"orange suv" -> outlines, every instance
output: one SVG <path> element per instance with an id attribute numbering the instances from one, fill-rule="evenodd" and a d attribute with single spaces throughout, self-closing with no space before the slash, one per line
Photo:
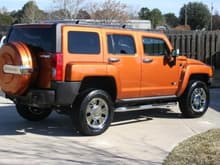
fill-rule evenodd
<path id="1" fill-rule="evenodd" d="M 0 50 L 0 84 L 1 88 L 5 93 L 7 98 L 11 99 L 16 105 L 17 111 L 23 118 L 33 121 L 39 121 L 49 116 L 52 110 L 71 116 L 76 128 L 84 135 L 97 135 L 102 133 L 110 126 L 114 112 L 119 112 L 151 108 L 155 105 L 166 104 L 170 102 L 179 102 L 180 109 L 184 117 L 198 117 L 203 115 L 206 111 L 209 105 L 209 89 L 213 73 L 212 68 L 199 61 L 178 55 L 164 34 L 155 33 L 135 30 L 102 26 L 82 25 L 66 22 L 56 22 L 54 23 L 47 23 L 14 25 L 10 30 L 6 38 L 6 42 Z"/>

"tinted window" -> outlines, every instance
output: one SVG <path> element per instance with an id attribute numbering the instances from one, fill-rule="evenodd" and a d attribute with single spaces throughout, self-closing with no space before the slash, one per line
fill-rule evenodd
<path id="1" fill-rule="evenodd" d="M 144 52 L 145 54 L 158 56 L 159 55 L 167 55 L 169 51 L 168 50 L 165 42 L 163 41 L 165 40 L 160 39 L 150 38 L 144 37 L 143 40 Z"/>
<path id="2" fill-rule="evenodd" d="M 55 28 L 50 27 L 46 26 L 47 27 L 42 26 L 38 27 L 20 26 L 18 26 L 12 28 L 9 34 L 8 41 L 6 42 L 17 42 L 19 41 L 24 43 L 28 45 L 33 47 L 42 49 L 44 51 L 51 52 L 55 52 L 56 50 L 56 37 Z"/>
<path id="3" fill-rule="evenodd" d="M 116 34 L 112 34 L 107 36 L 108 40 L 108 52 L 112 54 L 135 54 L 136 52 L 136 50 L 133 37 L 128 35 L 120 35 Z"/>
<path id="4" fill-rule="evenodd" d="M 97 33 L 93 32 L 88 32 L 70 31 L 72 32 L 68 32 L 68 49 L 70 53 L 81 54 L 99 54 L 100 52 L 100 44 L 99 35 Z"/>

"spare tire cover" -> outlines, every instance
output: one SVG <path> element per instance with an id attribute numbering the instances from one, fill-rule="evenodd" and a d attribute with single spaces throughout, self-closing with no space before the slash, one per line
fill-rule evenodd
<path id="1" fill-rule="evenodd" d="M 25 93 L 29 86 L 31 81 L 32 75 L 30 71 L 34 69 L 33 59 L 30 51 L 27 46 L 23 43 L 19 42 L 15 42 L 11 43 L 8 43 L 4 45 L 3 46 L 0 50 L 0 87 L 6 94 L 11 95 L 21 95 Z M 18 68 L 18 70 L 21 68 L 28 68 L 29 72 L 23 73 L 14 73 L 13 69 L 6 71 L 5 66 L 9 66 L 12 68 Z"/>

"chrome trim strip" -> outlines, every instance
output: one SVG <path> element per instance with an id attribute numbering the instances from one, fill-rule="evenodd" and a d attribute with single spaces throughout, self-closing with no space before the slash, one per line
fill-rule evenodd
<path id="1" fill-rule="evenodd" d="M 177 98 L 177 96 L 175 95 L 171 95 L 169 96 L 163 96 L 153 97 L 149 97 L 135 98 L 124 99 L 120 99 L 120 101 L 128 102 L 131 101 L 142 101 L 147 100 L 145 101 L 150 100 L 166 99 Z"/>
<path id="2" fill-rule="evenodd" d="M 29 74 L 33 72 L 33 69 L 28 66 L 21 66 L 11 65 L 5 64 L 3 67 L 3 72 L 9 74 L 15 74 L 20 75 Z"/>
<path id="3" fill-rule="evenodd" d="M 50 58 L 51 56 L 52 55 L 43 54 L 45 55 L 40 55 L 40 58 Z"/>

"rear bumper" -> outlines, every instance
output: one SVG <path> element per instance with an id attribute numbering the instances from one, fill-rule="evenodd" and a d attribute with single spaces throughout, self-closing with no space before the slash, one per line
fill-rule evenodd
<path id="1" fill-rule="evenodd" d="M 27 104 L 31 106 L 38 107 L 43 107 L 62 106 L 67 106 L 72 105 L 73 102 L 78 94 L 80 86 L 80 82 L 52 82 L 51 89 L 32 89 L 28 91 L 26 95 L 22 96 L 6 96 L 15 102 L 16 103 L 23 104 Z"/>

